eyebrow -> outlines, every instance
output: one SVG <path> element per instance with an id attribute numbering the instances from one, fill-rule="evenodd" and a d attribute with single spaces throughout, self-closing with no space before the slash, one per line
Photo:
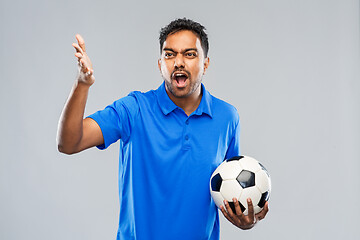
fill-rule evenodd
<path id="1" fill-rule="evenodd" d="M 197 48 L 190 48 L 186 49 L 182 52 L 195 51 L 197 52 L 198 51 Z M 177 52 L 173 50 L 174 49 L 168 48 L 164 48 L 163 51 L 166 51 Z"/>

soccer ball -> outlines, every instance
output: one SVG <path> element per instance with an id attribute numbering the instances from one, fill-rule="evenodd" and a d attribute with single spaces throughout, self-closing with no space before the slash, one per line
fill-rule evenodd
<path id="1" fill-rule="evenodd" d="M 219 165 L 213 173 L 210 179 L 210 193 L 217 207 L 223 204 L 224 199 L 228 201 L 233 212 L 236 213 L 234 203 L 232 199 L 235 197 L 239 202 L 240 208 L 244 215 L 248 215 L 247 202 L 247 198 L 251 198 L 254 208 L 255 214 L 262 210 L 266 201 L 268 201 L 271 189 L 271 182 L 269 174 L 263 165 L 253 158 L 246 156 L 238 156 L 231 158 L 224 161 Z"/>

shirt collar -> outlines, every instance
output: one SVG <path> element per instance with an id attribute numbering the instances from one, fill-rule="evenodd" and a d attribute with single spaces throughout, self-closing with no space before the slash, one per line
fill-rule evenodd
<path id="1" fill-rule="evenodd" d="M 171 112 L 177 108 L 179 108 L 169 97 L 166 91 L 165 87 L 165 83 L 164 81 L 156 91 L 157 99 L 158 99 L 158 103 L 164 115 L 168 115 Z M 212 99 L 210 94 L 205 88 L 203 84 L 201 82 L 202 97 L 201 101 L 198 107 L 192 114 L 193 115 L 201 115 L 204 113 L 208 115 L 208 116 L 212 118 L 212 110 L 211 112 Z"/>

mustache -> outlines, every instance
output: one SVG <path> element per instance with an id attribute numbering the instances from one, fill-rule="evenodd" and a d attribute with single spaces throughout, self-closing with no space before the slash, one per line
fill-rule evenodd
<path id="1" fill-rule="evenodd" d="M 185 72 L 187 75 L 188 76 L 190 77 L 191 75 L 191 73 L 183 68 L 174 67 L 176 68 L 172 71 L 171 76 L 174 76 L 175 71 L 176 72 L 180 72 L 178 71 L 182 72 Z"/>

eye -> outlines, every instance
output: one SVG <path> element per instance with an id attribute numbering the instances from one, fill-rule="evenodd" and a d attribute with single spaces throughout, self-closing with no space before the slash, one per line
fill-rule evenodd
<path id="1" fill-rule="evenodd" d="M 196 52 L 187 52 L 185 55 L 190 58 L 195 58 L 197 56 Z"/>
<path id="2" fill-rule="evenodd" d="M 174 56 L 174 54 L 170 52 L 165 52 L 165 55 L 164 53 L 165 58 L 170 58 Z"/>

